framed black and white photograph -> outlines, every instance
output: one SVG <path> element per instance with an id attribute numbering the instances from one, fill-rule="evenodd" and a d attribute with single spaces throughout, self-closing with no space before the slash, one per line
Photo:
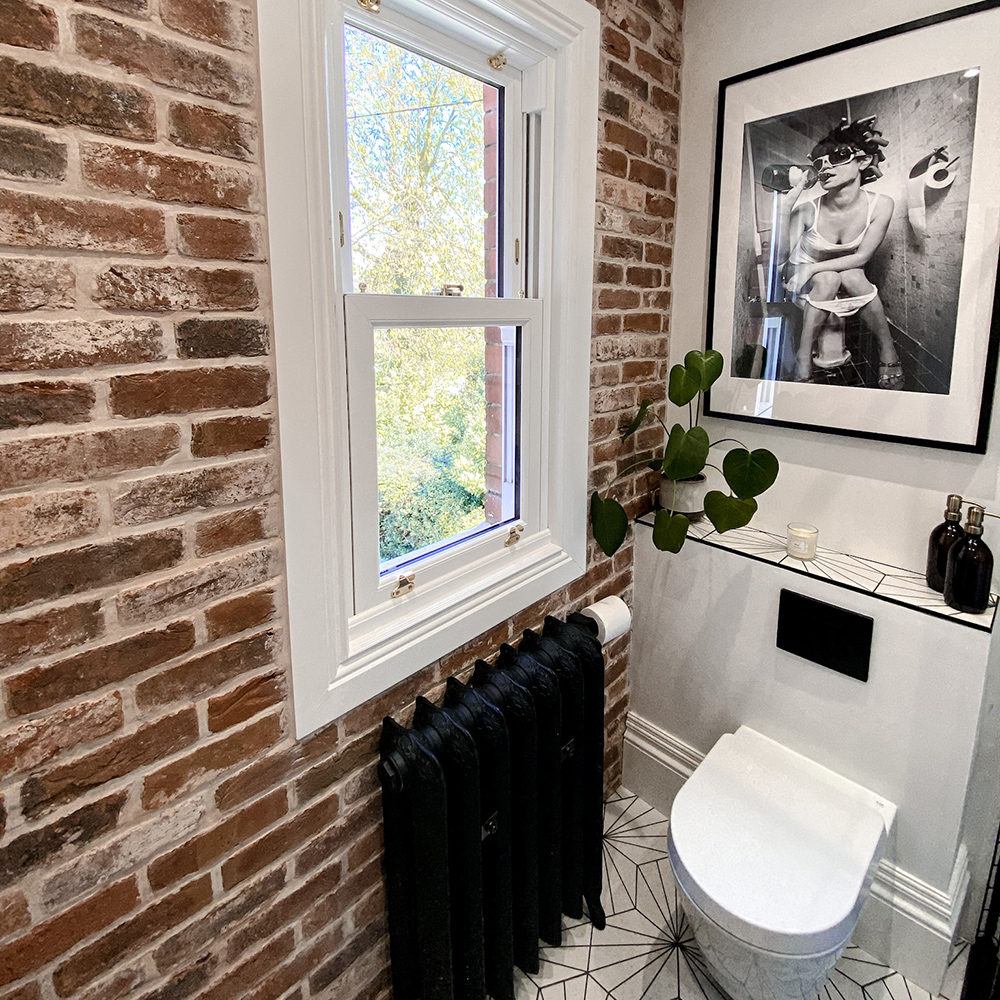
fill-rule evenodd
<path id="1" fill-rule="evenodd" d="M 985 453 L 996 366 L 998 323 L 994 301 L 1000 233 L 1000 8 L 977 5 L 890 29 L 725 80 L 720 87 L 707 344 L 725 356 L 724 374 L 710 391 L 706 414 L 981 453 Z"/>

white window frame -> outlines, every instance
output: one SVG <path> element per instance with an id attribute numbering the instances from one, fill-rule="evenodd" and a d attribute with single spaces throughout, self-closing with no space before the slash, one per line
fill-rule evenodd
<path id="1" fill-rule="evenodd" d="M 537 448 L 537 523 L 527 525 L 521 542 L 473 560 L 429 586 L 358 614 L 354 613 L 349 421 L 343 284 L 339 236 L 338 171 L 346 156 L 343 137 L 331 135 L 329 98 L 341 21 L 328 0 L 258 0 L 265 175 L 267 192 L 295 727 L 300 738 L 373 697 L 486 630 L 584 574 L 587 548 L 586 497 L 600 15 L 584 0 L 386 0 L 383 7 L 442 31 L 487 56 L 502 51 L 522 76 L 522 111 L 539 116 L 537 163 L 531 166 L 539 187 L 535 261 L 538 301 L 507 299 L 513 323 L 530 327 L 541 381 L 533 400 L 532 447 Z"/>

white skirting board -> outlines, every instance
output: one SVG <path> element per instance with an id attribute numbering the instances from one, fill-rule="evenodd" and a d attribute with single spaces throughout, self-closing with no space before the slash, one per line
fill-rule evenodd
<path id="1" fill-rule="evenodd" d="M 963 844 L 958 851 L 948 890 L 936 888 L 886 860 L 882 859 L 853 939 L 859 947 L 935 995 L 940 991 L 969 882 L 967 851 Z M 663 814 L 668 816 L 674 796 L 705 755 L 643 717 L 629 712 L 624 740 L 623 785 Z"/>

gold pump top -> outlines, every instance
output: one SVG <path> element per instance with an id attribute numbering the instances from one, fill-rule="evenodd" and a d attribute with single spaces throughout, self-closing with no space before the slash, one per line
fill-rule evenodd
<path id="1" fill-rule="evenodd" d="M 983 531 L 983 522 L 985 511 L 983 507 L 975 504 L 970 504 L 968 511 L 968 520 L 965 529 L 968 534 L 973 535 L 981 535 Z"/>
<path id="2" fill-rule="evenodd" d="M 947 498 L 947 506 L 944 515 L 945 519 L 951 521 L 961 521 L 961 512 L 963 500 L 962 496 L 957 494 L 949 494 Z"/>

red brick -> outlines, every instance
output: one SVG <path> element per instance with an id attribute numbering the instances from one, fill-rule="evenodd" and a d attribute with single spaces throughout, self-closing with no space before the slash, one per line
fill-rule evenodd
<path id="1" fill-rule="evenodd" d="M 267 447 L 271 440 L 272 427 L 270 418 L 261 416 L 238 416 L 240 417 L 221 418 L 192 425 L 191 453 L 196 457 L 206 457 L 225 456 Z"/>
<path id="2" fill-rule="evenodd" d="M 374 796 L 364 807 L 352 810 L 348 815 L 324 830 L 301 851 L 296 860 L 295 875 L 300 877 L 322 864 L 327 863 L 349 846 L 347 871 L 353 872 L 362 867 L 374 854 L 381 850 L 382 838 L 382 809 L 380 796 Z M 374 851 L 373 844 L 377 839 L 378 849 Z"/>
<path id="3" fill-rule="evenodd" d="M 178 324 L 176 332 L 179 356 L 186 358 L 219 358 L 235 355 L 248 356 L 260 356 L 269 353 L 269 329 L 267 324 L 258 319 L 238 317 L 225 319 L 191 319 Z"/>
<path id="4" fill-rule="evenodd" d="M 30 925 L 31 921 L 27 900 L 22 892 L 12 892 L 0 898 L 0 938 L 6 937 L 15 931 Z"/>
<path id="5" fill-rule="evenodd" d="M 280 715 L 272 715 L 253 723 L 221 739 L 202 745 L 192 753 L 147 776 L 144 782 L 142 800 L 145 810 L 158 809 L 181 793 L 207 778 L 252 758 L 277 742 L 282 734 Z"/>
<path id="6" fill-rule="evenodd" d="M 143 682 L 136 688 L 136 702 L 141 709 L 168 704 L 174 701 L 185 703 L 195 701 L 199 695 L 217 688 L 233 678 L 268 665 L 272 662 L 274 650 L 271 633 L 261 633 L 200 655 Z"/>
<path id="7" fill-rule="evenodd" d="M 39 986 L 37 981 L 33 981 L 0 995 L 0 1000 L 40 1000 L 41 994 Z"/>
<path id="8" fill-rule="evenodd" d="M 601 91 L 600 100 L 600 110 L 622 119 L 627 119 L 629 115 L 630 103 L 627 97 L 609 90 L 605 89 Z"/>
<path id="9" fill-rule="evenodd" d="M 126 799 L 124 791 L 82 807 L 46 826 L 33 829 L 11 840 L 0 849 L 0 885 L 7 886 L 22 878 L 29 871 L 51 863 L 68 848 L 81 848 L 115 828 Z"/>
<path id="10" fill-rule="evenodd" d="M 246 161 L 256 161 L 258 152 L 258 128 L 256 122 L 242 117 L 202 106 L 176 102 L 171 102 L 168 112 L 168 132 L 170 140 L 175 144 L 187 148 Z"/>
<path id="11" fill-rule="evenodd" d="M 183 255 L 204 259 L 253 261 L 262 259 L 263 233 L 261 224 L 257 221 L 196 215 L 179 215 L 177 219 L 179 240 L 178 249 Z"/>
<path id="12" fill-rule="evenodd" d="M 649 84 L 644 79 L 614 60 L 608 59 L 606 63 L 606 74 L 608 81 L 628 91 L 641 101 L 646 101 L 649 93 Z"/>
<path id="13" fill-rule="evenodd" d="M 631 46 L 626 36 L 610 27 L 605 27 L 602 32 L 602 49 L 607 53 L 624 62 L 628 63 L 631 53 Z"/>
<path id="14" fill-rule="evenodd" d="M 651 312 L 630 314 L 624 317 L 623 324 L 624 329 L 630 332 L 659 332 L 663 321 L 663 316 L 659 313 Z"/>
<path id="15" fill-rule="evenodd" d="M 256 678 L 223 695 L 208 699 L 208 723 L 210 731 L 219 732 L 245 721 L 265 710 L 282 702 L 285 696 L 284 672 L 279 670 Z"/>
<path id="16" fill-rule="evenodd" d="M 442 661 L 442 673 L 432 664 L 415 673 L 386 692 L 354 709 L 342 717 L 342 731 L 344 738 L 349 738 L 369 730 L 386 715 L 391 715 L 405 706 L 410 706 L 417 695 L 425 692 L 440 678 L 448 675 L 447 669 Z M 493 642 L 493 635 L 487 633 L 490 653 L 503 641 L 508 641 L 507 622 L 497 627 L 503 630 L 503 637 L 497 642 Z"/>
<path id="17" fill-rule="evenodd" d="M 77 49 L 80 54 L 98 63 L 116 66 L 130 73 L 142 75 L 159 84 L 237 105 L 248 105 L 255 97 L 254 76 L 249 66 L 203 50 L 194 48 L 91 14 L 79 14 L 74 17 Z"/>
<path id="18" fill-rule="evenodd" d="M 305 802 L 326 790 L 363 765 L 372 761 L 377 757 L 379 728 L 375 727 L 364 735 L 340 748 L 336 753 L 305 773 L 296 782 L 296 796 L 299 803 Z"/>
<path id="19" fill-rule="evenodd" d="M 30 933 L 0 949 L 0 985 L 5 985 L 23 977 L 62 954 L 86 937 L 106 927 L 133 909 L 140 899 L 134 877 L 113 885 L 55 918 L 33 928 Z"/>
<path id="20" fill-rule="evenodd" d="M 111 406 L 114 413 L 128 417 L 145 417 L 169 413 L 183 413 L 201 410 L 259 406 L 270 398 L 270 375 L 266 368 L 254 366 L 173 370 L 115 377 L 111 379 Z"/>
<path id="21" fill-rule="evenodd" d="M 195 531 L 195 551 L 198 556 L 210 555 L 226 549 L 240 547 L 265 538 L 267 533 L 265 522 L 267 507 L 254 507 L 231 511 L 204 519 L 197 523 Z"/>
<path id="22" fill-rule="evenodd" d="M 602 309 L 634 309 L 640 305 L 641 300 L 638 292 L 633 290 L 624 289 L 601 289 L 598 295 L 598 307 Z"/>
<path id="23" fill-rule="evenodd" d="M 650 263 L 664 265 L 668 267 L 672 264 L 672 247 L 654 243 L 646 243 L 645 248 L 645 260 Z"/>
<path id="24" fill-rule="evenodd" d="M 669 197 L 656 195 L 652 193 L 646 193 L 646 210 L 649 214 L 664 218 L 673 218 L 675 214 L 675 201 Z"/>
<path id="25" fill-rule="evenodd" d="M 265 623 L 273 619 L 276 613 L 275 596 L 273 591 L 265 590 L 232 598 L 212 606 L 204 611 L 209 640 L 238 633 Z"/>
<path id="26" fill-rule="evenodd" d="M 607 257 L 640 261 L 642 259 L 643 245 L 640 241 L 617 236 L 603 235 L 601 241 L 601 255 Z"/>
<path id="27" fill-rule="evenodd" d="M 99 602 L 89 602 L 50 610 L 39 615 L 17 620 L 6 619 L 0 623 L 0 667 L 12 666 L 31 656 L 43 656 L 86 642 L 99 636 L 104 631 L 104 620 Z"/>
<path id="28" fill-rule="evenodd" d="M 160 254 L 166 252 L 165 225 L 162 212 L 155 208 L 136 208 L 88 199 L 72 199 L 0 189 L 0 242 L 6 246 L 73 249 L 102 252 L 110 251 L 139 254 Z"/>
<path id="29" fill-rule="evenodd" d="M 148 18 L 148 0 L 77 0 L 77 2 L 85 2 L 89 5 L 114 11 L 118 13 L 123 13 L 136 18 Z"/>
<path id="30" fill-rule="evenodd" d="M 667 181 L 666 171 L 662 168 L 641 160 L 634 159 L 630 162 L 628 176 L 631 181 L 641 184 L 650 189 L 659 190 L 665 189 Z"/>
<path id="31" fill-rule="evenodd" d="M 291 954 L 294 948 L 294 932 L 290 929 L 275 938 L 245 961 L 228 971 L 225 976 L 210 989 L 200 996 L 198 1000 L 240 1000 Z"/>
<path id="32" fill-rule="evenodd" d="M 661 88 L 653 86 L 650 98 L 651 104 L 659 110 L 675 118 L 679 113 L 679 100 L 677 96 Z"/>
<path id="33" fill-rule="evenodd" d="M 191 965 L 177 974 L 159 987 L 143 994 L 137 1000 L 184 1000 L 203 989 L 212 978 L 218 966 L 218 956 L 209 952 L 200 957 Z"/>
<path id="34" fill-rule="evenodd" d="M 124 720 L 121 697 L 116 691 L 98 700 L 79 703 L 45 717 L 35 719 L 16 728 L 10 726 L 0 748 L 0 780 L 17 771 L 25 772 L 35 768 L 64 751 L 107 735 L 122 727 Z"/>
<path id="35" fill-rule="evenodd" d="M 194 627 L 189 621 L 179 621 L 162 628 L 138 634 L 82 653 L 47 666 L 38 666 L 7 679 L 4 684 L 9 714 L 21 715 L 47 708 L 80 694 L 98 689 L 107 684 L 115 683 L 182 655 L 192 649 L 195 643 Z"/>
<path id="36" fill-rule="evenodd" d="M 19 179 L 31 179 L 43 181 L 61 181 L 66 177 L 67 158 L 66 145 L 49 138 L 46 134 L 33 129 L 28 129 L 0 124 L 0 177 Z M 2 8 L 5 2 L 19 2 L 19 0 L 0 0 L 0 34 L 3 29 L 3 15 Z"/>
<path id="37" fill-rule="evenodd" d="M 0 367 L 9 371 L 23 371 L 141 363 L 163 359 L 164 355 L 161 344 L 162 329 L 158 323 L 144 320 L 113 320 L 90 322 L 72 320 L 52 322 L 0 323 Z"/>
<path id="38" fill-rule="evenodd" d="M 652 360 L 637 360 L 623 363 L 622 376 L 624 381 L 634 381 L 647 380 L 655 377 L 656 369 L 656 362 Z"/>
<path id="39" fill-rule="evenodd" d="M 165 529 L 149 534 L 132 536 L 35 557 L 19 563 L 8 563 L 0 568 L 0 614 L 39 600 L 52 600 L 91 589 L 119 583 L 141 575 L 170 567 L 178 562 L 182 554 L 182 542 L 180 529 Z"/>
<path id="40" fill-rule="evenodd" d="M 283 788 L 277 790 L 218 825 L 151 863 L 147 869 L 151 887 L 155 890 L 162 889 L 187 875 L 208 868 L 219 858 L 275 822 L 287 813 L 287 795 Z"/>
<path id="41" fill-rule="evenodd" d="M 609 389 L 602 389 L 592 393 L 592 406 L 595 412 L 605 412 L 636 407 L 638 401 L 636 388 L 631 386 Z"/>
<path id="42" fill-rule="evenodd" d="M 82 74 L 68 72 L 0 56 L 0 115 L 26 119 L 42 124 L 77 125 L 107 134 L 144 141 L 152 141 L 156 136 L 156 117 L 154 100 L 148 92 L 131 85 L 111 82 Z"/>
<path id="43" fill-rule="evenodd" d="M 336 863 L 326 867 L 307 882 L 297 885 L 294 891 L 266 907 L 262 907 L 241 927 L 229 939 L 227 951 L 227 961 L 234 961 L 256 944 L 270 937 L 295 921 L 319 899 L 334 891 L 340 880 L 340 864 Z M 236 897 L 253 891 L 254 885 L 242 889 Z M 157 965 L 162 968 L 158 954 Z"/>
<path id="44" fill-rule="evenodd" d="M 329 953 L 337 950 L 343 938 L 343 931 L 339 927 L 325 933 L 320 940 L 310 943 L 308 950 L 298 953 L 290 961 L 273 972 L 245 996 L 245 1000 L 277 1000 L 321 962 Z M 301 989 L 295 992 L 301 1000 Z M 287 1000 L 295 1000 L 294 994 Z"/>
<path id="45" fill-rule="evenodd" d="M 625 153 L 618 150 L 602 147 L 598 153 L 598 170 L 622 178 L 626 177 L 628 172 L 628 159 Z"/>
<path id="46" fill-rule="evenodd" d="M 204 564 L 162 580 L 121 592 L 118 597 L 118 613 L 120 622 L 156 620 L 166 615 L 184 611 L 233 591 L 256 586 L 280 571 L 275 550 L 269 548 L 236 554 L 209 564 Z"/>
<path id="47" fill-rule="evenodd" d="M 126 956 L 147 945 L 150 941 L 194 914 L 212 899 L 211 879 L 207 875 L 172 894 L 153 903 L 134 917 L 120 924 L 101 938 L 80 950 L 55 970 L 53 980 L 57 994 L 66 997 L 93 980 Z"/>
<path id="48" fill-rule="evenodd" d="M 309 980 L 311 993 L 316 994 L 335 983 L 350 970 L 357 976 L 358 971 L 370 963 L 380 970 L 387 960 L 388 948 L 388 940 L 384 920 L 377 920 L 361 930 L 350 941 L 346 947 L 341 949 L 315 971 Z M 375 952 L 374 956 L 369 956 L 368 952 Z"/>
<path id="49" fill-rule="evenodd" d="M 112 476 L 123 471 L 162 464 L 179 450 L 179 428 L 171 423 L 152 427 L 119 428 L 94 432 L 35 437 L 0 444 L 0 490 L 57 480 L 65 482 L 95 480 Z"/>
<path id="50" fill-rule="evenodd" d="M 619 122 L 612 120 L 606 120 L 604 124 L 604 141 L 612 145 L 620 146 L 633 155 L 646 156 L 648 148 L 648 140 L 639 132 Z"/>
<path id="51" fill-rule="evenodd" d="M 0 257 L 0 311 L 28 311 L 71 307 L 75 301 L 76 278 L 72 263 L 65 261 L 40 259 L 32 257 Z M 0 150 L 4 144 L 4 129 L 0 126 Z M 0 159 L 0 172 L 4 168 Z"/>
<path id="52" fill-rule="evenodd" d="M 134 966 L 117 967 L 112 973 L 89 988 L 78 994 L 77 1000 L 123 1000 L 127 997 L 134 997 L 135 991 L 147 981 L 147 975 L 140 966 Z"/>
<path id="53" fill-rule="evenodd" d="M 0 386 L 0 431 L 49 423 L 73 424 L 87 420 L 96 397 L 93 388 L 85 382 L 28 381 Z"/>
<path id="54" fill-rule="evenodd" d="M 260 302 L 255 275 L 250 271 L 231 268 L 206 269 L 197 267 L 164 266 L 160 267 L 121 264 L 111 266 L 98 273 L 95 283 L 94 300 L 108 309 L 166 312 L 180 310 L 254 310 Z"/>
<path id="55" fill-rule="evenodd" d="M 251 48 L 253 41 L 253 26 L 250 11 L 225 0 L 161 0 L 159 9 L 160 17 L 164 24 L 193 37 L 229 48 L 247 51 Z"/>
<path id="56" fill-rule="evenodd" d="M 57 17 L 51 8 L 25 0 L 0 0 L 0 43 L 40 50 L 50 50 L 57 47 L 59 34 Z"/>
<path id="57" fill-rule="evenodd" d="M 96 531 L 100 523 L 99 501 L 96 492 L 89 490 L 77 490 L 13 496 L 0 500 L 0 552 L 9 552 L 13 549 L 36 546 L 83 537 Z M 0 663 L 3 663 L 3 651 L 0 649 Z M 0 625 L 0 636 L 5 631 Z"/>
<path id="58" fill-rule="evenodd" d="M 243 886 L 241 891 L 201 915 L 183 929 L 169 938 L 155 950 L 153 956 L 158 971 L 164 972 L 183 963 L 187 964 L 207 945 L 218 941 L 231 926 L 262 912 L 267 913 L 273 912 L 272 899 L 285 887 L 284 870 L 280 868 L 253 883 Z M 233 957 L 230 953 L 226 961 L 231 961 Z"/>
<path id="59" fill-rule="evenodd" d="M 106 782 L 125 775 L 138 768 L 148 765 L 192 744 L 198 737 L 198 724 L 196 711 L 193 707 L 139 727 L 134 733 L 117 738 L 99 749 L 65 764 L 54 766 L 43 772 L 32 774 L 21 787 L 21 809 L 26 816 L 33 818 Z"/>
<path id="60" fill-rule="evenodd" d="M 80 145 L 81 165 L 84 178 L 91 186 L 109 191 L 132 194 L 161 201 L 208 205 L 212 207 L 251 210 L 260 210 L 258 186 L 253 173 L 242 167 L 217 164 L 194 159 L 104 143 L 86 142 Z"/>
<path id="61" fill-rule="evenodd" d="M 276 478 L 271 457 L 260 457 L 234 463 L 154 476 L 126 484 L 112 495 L 112 510 L 116 524 L 133 524 L 168 518 L 187 511 L 217 507 L 246 502 L 270 495 L 276 488 Z"/>
<path id="62" fill-rule="evenodd" d="M 647 267 L 629 267 L 626 272 L 626 281 L 631 287 L 654 288 L 659 287 L 662 283 L 662 272 L 659 268 Z"/>
<path id="63" fill-rule="evenodd" d="M 635 53 L 636 67 L 642 72 L 652 77 L 660 83 L 672 84 L 674 79 L 673 66 L 657 56 L 642 49 L 636 48 Z"/>

